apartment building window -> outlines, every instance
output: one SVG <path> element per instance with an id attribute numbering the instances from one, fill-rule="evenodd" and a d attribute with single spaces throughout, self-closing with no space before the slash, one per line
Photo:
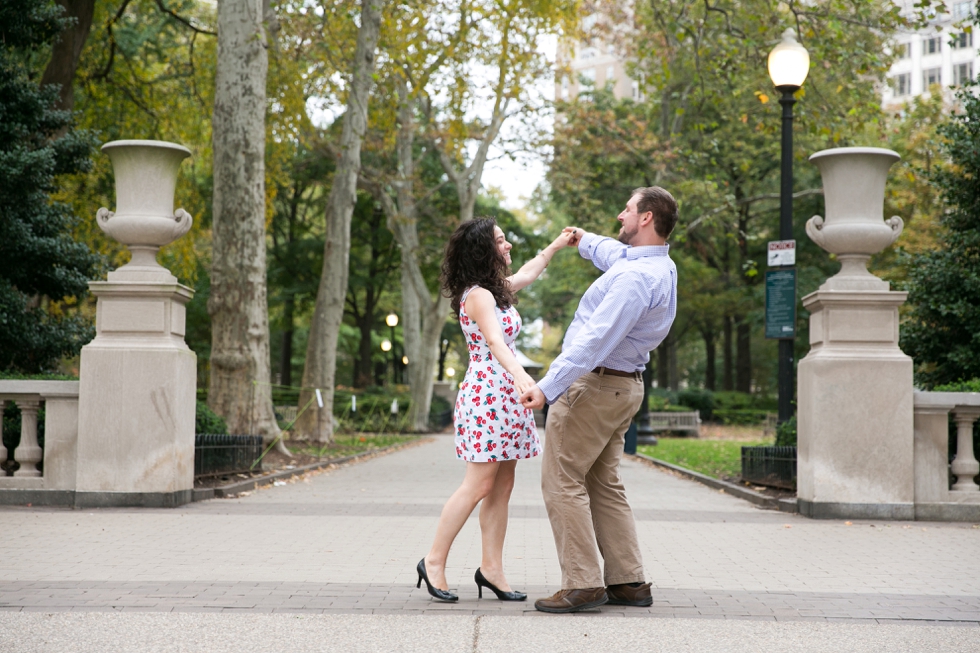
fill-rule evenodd
<path id="1" fill-rule="evenodd" d="M 972 32 L 963 32 L 953 36 L 952 44 L 951 44 L 954 49 L 961 49 L 968 48 L 973 46 L 973 37 Z"/>
<path id="2" fill-rule="evenodd" d="M 596 78 L 596 72 L 595 68 L 587 68 L 580 71 L 580 76 L 586 84 L 594 85 Z"/>
<path id="3" fill-rule="evenodd" d="M 941 37 L 937 36 L 923 40 L 923 55 L 935 54 L 941 52 Z"/>
<path id="4" fill-rule="evenodd" d="M 958 86 L 966 84 L 973 80 L 973 62 L 968 63 L 954 64 L 953 67 L 953 85 Z"/>
<path id="5" fill-rule="evenodd" d="M 893 81 L 895 93 L 896 96 L 906 96 L 911 94 L 911 73 L 903 73 L 905 74 L 900 74 L 893 77 Z"/>
<path id="6" fill-rule="evenodd" d="M 606 68 L 605 84 L 612 83 L 614 86 L 616 81 L 615 76 L 615 67 L 611 65 Z"/>
<path id="7" fill-rule="evenodd" d="M 953 11 L 952 15 L 955 20 L 961 20 L 971 16 L 972 3 L 968 1 L 961 1 L 953 3 Z"/>
<path id="8" fill-rule="evenodd" d="M 896 44 L 895 49 L 895 53 L 898 59 L 907 59 L 911 57 L 911 50 L 910 43 L 902 43 Z"/>
<path id="9" fill-rule="evenodd" d="M 931 68 L 923 71 L 923 89 L 927 89 L 933 85 L 942 83 L 941 76 L 941 68 Z"/>

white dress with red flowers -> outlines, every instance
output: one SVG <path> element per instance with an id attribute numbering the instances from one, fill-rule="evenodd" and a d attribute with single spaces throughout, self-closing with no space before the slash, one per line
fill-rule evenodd
<path id="1" fill-rule="evenodd" d="M 539 455 L 541 448 L 532 412 L 518 402 L 518 395 L 512 377 L 493 356 L 475 320 L 468 318 L 465 311 L 465 299 L 475 287 L 467 290 L 462 294 L 459 319 L 470 353 L 469 365 L 464 379 L 460 386 L 454 412 L 456 453 L 458 458 L 472 462 L 487 462 L 524 459 Z M 514 343 L 522 327 L 522 321 L 516 308 L 512 306 L 504 311 L 496 307 L 495 312 L 508 347 L 516 353 Z"/>

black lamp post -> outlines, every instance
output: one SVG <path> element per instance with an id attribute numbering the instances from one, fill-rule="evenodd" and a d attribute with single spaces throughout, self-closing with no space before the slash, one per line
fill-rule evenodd
<path id="1" fill-rule="evenodd" d="M 391 313 L 386 316 L 385 322 L 390 328 L 392 379 L 392 383 L 394 384 L 398 382 L 397 373 L 395 338 L 395 327 L 397 326 L 399 319 L 397 314 Z"/>
<path id="2" fill-rule="evenodd" d="M 798 43 L 793 29 L 786 29 L 783 34 L 781 42 L 770 52 L 768 59 L 768 70 L 775 87 L 781 94 L 779 101 L 782 107 L 781 172 L 780 201 L 780 240 L 793 240 L 792 206 L 793 201 L 793 106 L 796 102 L 794 95 L 802 86 L 807 76 L 809 67 L 809 56 L 807 50 Z M 793 416 L 794 381 L 793 374 L 794 352 L 794 338 L 779 339 L 778 348 L 778 420 L 781 424 Z"/>

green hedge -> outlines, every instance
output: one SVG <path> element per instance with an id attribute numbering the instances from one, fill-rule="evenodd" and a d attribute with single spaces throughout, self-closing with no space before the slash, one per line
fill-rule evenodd
<path id="1" fill-rule="evenodd" d="M 757 425 L 765 423 L 768 414 L 772 412 L 767 410 L 744 409 L 732 410 L 721 410 L 717 409 L 713 411 L 714 421 L 718 422 L 725 425 Z"/>

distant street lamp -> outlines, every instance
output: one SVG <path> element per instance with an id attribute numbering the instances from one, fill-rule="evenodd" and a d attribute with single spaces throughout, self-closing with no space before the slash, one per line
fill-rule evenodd
<path id="1" fill-rule="evenodd" d="M 397 314 L 391 313 L 386 316 L 385 321 L 390 329 L 391 343 L 390 347 L 391 351 L 391 357 L 392 379 L 393 384 L 398 382 L 397 375 L 397 370 L 395 360 L 395 328 L 399 321 Z"/>
<path id="2" fill-rule="evenodd" d="M 802 86 L 808 74 L 810 60 L 807 50 L 798 43 L 794 30 L 790 28 L 784 31 L 781 42 L 774 47 L 768 58 L 768 70 L 775 87 L 782 95 L 779 101 L 782 106 L 781 180 L 780 195 L 780 240 L 793 240 L 792 208 L 793 196 L 793 135 L 792 131 L 794 95 Z M 780 339 L 778 355 L 778 421 L 781 423 L 792 418 L 794 389 L 793 370 L 795 330 L 793 337 Z M 795 289 L 793 299 L 795 307 Z"/>

